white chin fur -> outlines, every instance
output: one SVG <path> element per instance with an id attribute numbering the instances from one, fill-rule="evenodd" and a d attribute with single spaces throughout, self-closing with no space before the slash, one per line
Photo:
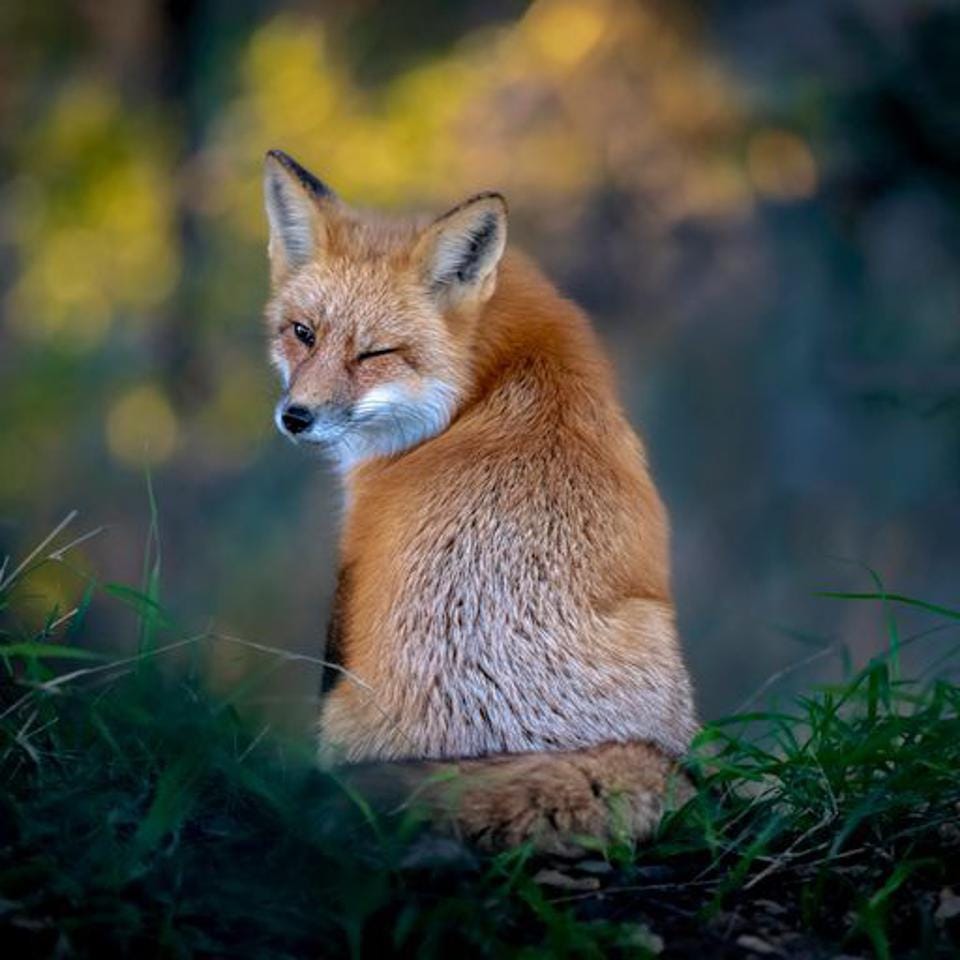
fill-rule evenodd
<path id="1" fill-rule="evenodd" d="M 280 376 L 285 390 L 289 387 L 290 379 L 290 371 L 286 360 L 278 350 L 271 351 L 270 359 L 272 364 Z"/>
<path id="2" fill-rule="evenodd" d="M 427 378 L 416 388 L 400 383 L 383 385 L 372 388 L 355 405 L 352 418 L 353 422 L 336 445 L 336 455 L 341 472 L 345 473 L 364 461 L 374 457 L 393 455 L 410 448 L 442 432 L 449 424 L 456 407 L 457 390 L 440 380 Z"/>

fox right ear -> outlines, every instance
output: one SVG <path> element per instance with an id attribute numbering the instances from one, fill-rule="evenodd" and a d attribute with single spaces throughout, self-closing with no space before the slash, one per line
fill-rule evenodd
<path id="1" fill-rule="evenodd" d="M 489 296 L 496 278 L 496 269 L 505 248 L 507 225 L 507 206 L 503 196 L 493 191 L 474 196 L 442 216 L 426 229 L 414 248 L 413 258 L 429 288 L 450 303 L 457 303 L 471 297 L 485 299 Z"/>
<path id="2" fill-rule="evenodd" d="M 271 266 L 271 278 L 275 283 L 314 258 L 326 239 L 326 219 L 337 200 L 332 191 L 321 181 L 281 150 L 271 150 L 266 155 L 264 179 L 265 204 L 270 227 L 269 255 Z"/>

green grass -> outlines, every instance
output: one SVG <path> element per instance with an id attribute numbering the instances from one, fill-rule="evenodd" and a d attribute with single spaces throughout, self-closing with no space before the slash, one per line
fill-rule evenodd
<path id="1" fill-rule="evenodd" d="M 214 697 L 203 683 L 206 653 L 223 638 L 181 635 L 160 603 L 160 550 L 154 522 L 140 589 L 92 583 L 75 611 L 52 612 L 43 628 L 28 630 L 18 623 L 16 609 L 37 565 L 66 561 L 52 537 L 25 564 L 0 574 L 0 937 L 5 956 L 453 956 L 592 957 L 741 956 L 764 947 L 773 956 L 956 956 L 960 943 L 948 888 L 960 889 L 960 689 L 943 675 L 910 681 L 898 674 L 902 651 L 925 637 L 900 638 L 897 607 L 916 605 L 946 625 L 960 618 L 958 611 L 878 590 L 837 601 L 882 603 L 887 613 L 887 652 L 840 683 L 794 699 L 784 709 L 744 712 L 706 726 L 688 761 L 700 789 L 691 803 L 667 817 L 655 842 L 636 851 L 623 844 L 592 852 L 586 865 L 547 863 L 526 849 L 490 858 L 432 836 L 412 813 L 382 816 L 313 765 L 309 735 L 285 738 L 264 729 L 243 706 L 250 684 Z M 89 613 L 111 602 L 132 607 L 137 621 L 124 657 L 105 658 Z"/>

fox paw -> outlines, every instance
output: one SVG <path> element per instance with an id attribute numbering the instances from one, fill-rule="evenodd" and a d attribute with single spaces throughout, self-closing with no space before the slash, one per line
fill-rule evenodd
<path id="1" fill-rule="evenodd" d="M 638 842 L 652 835 L 663 812 L 669 764 L 661 754 L 643 744 L 612 744 L 570 754 L 545 754 L 503 758 L 502 763 L 475 774 L 465 768 L 454 805 L 456 825 L 463 834 L 483 849 L 504 849 L 530 842 L 537 851 L 562 856 L 579 856 L 592 845 L 614 841 Z"/>

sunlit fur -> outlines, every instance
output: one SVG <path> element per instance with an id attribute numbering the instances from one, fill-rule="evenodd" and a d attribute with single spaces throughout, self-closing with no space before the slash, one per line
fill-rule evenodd
<path id="1" fill-rule="evenodd" d="M 305 439 L 331 451 L 342 469 L 349 500 L 340 547 L 340 576 L 332 634 L 342 676 L 324 700 L 320 727 L 324 752 L 350 762 L 410 760 L 401 770 L 428 775 L 450 764 L 466 778 L 455 798 L 432 787 L 425 794 L 463 830 L 491 845 L 529 840 L 554 849 L 571 833 L 610 834 L 615 798 L 632 836 L 644 837 L 656 824 L 673 767 L 695 729 L 691 690 L 677 639 L 670 587 L 668 520 L 648 470 L 644 449 L 620 410 L 609 365 L 583 312 L 560 296 L 531 262 L 513 251 L 502 256 L 507 214 L 501 199 L 483 195 L 438 220 L 387 221 L 303 196 L 312 220 L 312 259 L 296 268 L 283 260 L 283 237 L 272 237 L 274 292 L 267 310 L 273 360 L 285 376 L 285 398 L 314 410 L 318 423 Z M 289 333 L 294 318 L 317 329 L 317 346 L 309 351 Z M 405 352 L 356 363 L 358 352 L 395 343 Z"/>

